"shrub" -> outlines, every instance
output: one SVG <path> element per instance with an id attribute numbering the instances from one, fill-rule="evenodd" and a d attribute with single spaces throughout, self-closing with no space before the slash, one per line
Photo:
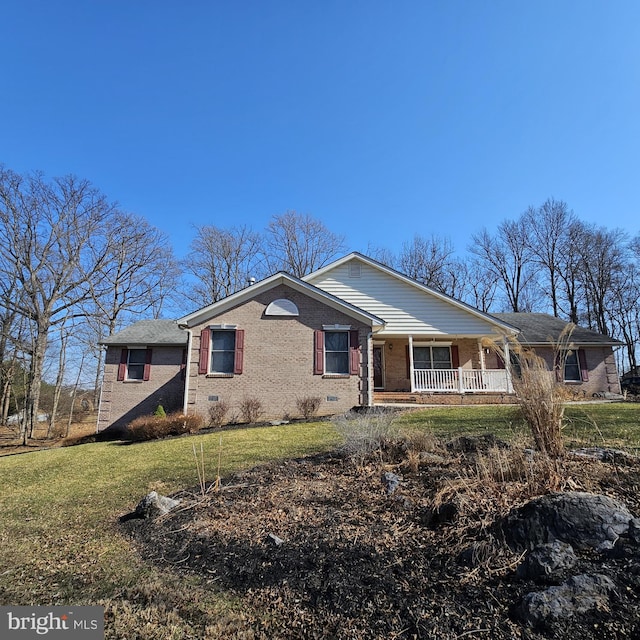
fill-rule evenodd
<path id="1" fill-rule="evenodd" d="M 136 441 L 142 441 L 161 438 L 189 433 L 193 433 L 201 429 L 204 424 L 202 416 L 195 414 L 186 415 L 179 413 L 173 413 L 163 417 L 155 415 L 151 416 L 143 416 L 135 419 L 127 426 L 127 436 L 129 440 Z"/>
<path id="2" fill-rule="evenodd" d="M 228 404 L 223 401 L 218 401 L 211 405 L 209 409 L 209 421 L 211 426 L 216 427 L 221 427 L 225 423 L 225 419 L 228 412 L 229 408 Z"/>
<path id="3" fill-rule="evenodd" d="M 166 413 L 163 406 L 162 405 L 158 405 L 153 415 L 157 417 L 162 417 L 162 418 L 166 417 Z"/>
<path id="4" fill-rule="evenodd" d="M 321 397 L 305 397 L 297 399 L 297 406 L 299 413 L 303 416 L 305 420 L 308 420 L 317 414 L 321 403 Z"/>
<path id="5" fill-rule="evenodd" d="M 243 422 L 252 424 L 257 422 L 264 413 L 262 402 L 258 398 L 252 397 L 247 397 L 242 400 L 240 404 L 240 412 Z"/>

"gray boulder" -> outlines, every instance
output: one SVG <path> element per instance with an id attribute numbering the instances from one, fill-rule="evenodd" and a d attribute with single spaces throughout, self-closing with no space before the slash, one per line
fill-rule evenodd
<path id="1" fill-rule="evenodd" d="M 577 558 L 572 546 L 569 544 L 556 540 L 550 543 L 538 546 L 527 554 L 517 569 L 517 574 L 520 578 L 536 580 L 545 579 L 559 572 L 570 569 L 576 564 Z"/>
<path id="2" fill-rule="evenodd" d="M 180 504 L 180 500 L 176 500 L 165 496 L 159 495 L 156 491 L 152 491 L 143 498 L 138 504 L 134 512 L 136 518 L 149 518 L 160 515 L 164 515 L 176 507 Z"/>
<path id="3" fill-rule="evenodd" d="M 637 464 L 638 460 L 638 456 L 632 454 L 618 449 L 598 447 L 590 447 L 586 448 L 576 449 L 569 452 L 571 456 L 596 460 L 607 463 L 622 465 L 630 465 Z"/>
<path id="4" fill-rule="evenodd" d="M 590 575 L 582 574 L 571 578 L 561 585 L 550 587 L 543 591 L 530 593 L 525 596 L 520 607 L 520 614 L 522 619 L 528 626 L 535 627 L 540 626 L 594 610 L 608 608 L 610 595 L 615 591 L 615 585 L 608 577 L 600 574 Z"/>
<path id="5" fill-rule="evenodd" d="M 619 537 L 628 533 L 633 516 L 623 504 L 603 495 L 580 492 L 567 492 L 541 496 L 514 510 L 497 525 L 511 549 L 521 550 L 532 549 L 540 545 L 550 543 L 556 540 L 572 545 L 576 549 L 596 549 L 601 551 L 612 548 Z"/>
<path id="6" fill-rule="evenodd" d="M 387 494 L 389 495 L 393 494 L 400 484 L 401 478 L 397 475 L 391 472 L 385 472 L 382 479 L 385 485 Z"/>

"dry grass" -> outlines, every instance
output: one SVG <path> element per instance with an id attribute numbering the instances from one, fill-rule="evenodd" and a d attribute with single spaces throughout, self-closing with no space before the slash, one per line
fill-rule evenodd
<path id="1" fill-rule="evenodd" d="M 494 341 L 487 341 L 483 343 L 498 353 L 505 362 L 509 362 L 512 354 L 518 362 L 518 371 L 513 370 L 512 381 L 517 400 L 523 416 L 531 431 L 536 448 L 544 454 L 555 458 L 561 455 L 563 451 L 562 431 L 566 397 L 566 388 L 555 380 L 555 372 L 549 371 L 545 361 L 532 350 L 524 347 L 514 339 L 510 341 L 508 350 Z M 564 368 L 564 360 L 568 351 L 572 348 L 571 335 L 575 325 L 568 324 L 554 345 L 554 361 L 559 368 Z"/>
<path id="2" fill-rule="evenodd" d="M 380 452 L 387 442 L 392 439 L 397 432 L 395 425 L 395 417 L 389 413 L 378 411 L 363 411 L 361 412 L 352 412 L 335 417 L 333 421 L 336 430 L 343 438 L 343 449 L 358 466 L 363 466 L 365 460 L 372 452 Z"/>

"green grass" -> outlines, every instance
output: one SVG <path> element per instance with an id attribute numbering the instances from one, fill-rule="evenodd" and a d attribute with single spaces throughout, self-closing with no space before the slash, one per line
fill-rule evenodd
<path id="1" fill-rule="evenodd" d="M 640 450 L 640 403 L 604 403 L 600 404 L 574 404 L 566 407 L 563 434 L 567 447 L 604 446 L 618 447 L 632 450 Z M 407 429 L 428 429 L 438 436 L 447 438 L 463 434 L 478 435 L 492 433 L 501 438 L 509 440 L 517 436 L 529 436 L 528 428 L 517 406 L 477 406 L 432 408 L 408 413 L 401 418 L 401 426 Z"/>
<path id="2" fill-rule="evenodd" d="M 2 485 L 0 533 L 0 605 L 101 604 L 106 607 L 108 638 L 213 638 L 238 636 L 250 623 L 252 612 L 202 577 L 185 578 L 143 562 L 118 528 L 118 517 L 132 510 L 143 495 L 154 489 L 166 495 L 198 484 L 192 445 L 204 447 L 206 480 L 215 480 L 220 450 L 221 475 L 273 459 L 301 456 L 335 447 L 340 440 L 331 422 L 319 422 L 234 430 L 137 444 L 99 443 L 0 457 L 0 481 Z M 428 430 L 443 438 L 465 433 L 473 434 L 492 433 L 507 439 L 527 432 L 517 408 L 505 406 L 428 409 L 406 414 L 400 420 L 400 428 Z M 604 444 L 638 450 L 640 446 L 640 404 L 575 405 L 567 409 L 565 434 L 568 444 L 582 446 Z"/>

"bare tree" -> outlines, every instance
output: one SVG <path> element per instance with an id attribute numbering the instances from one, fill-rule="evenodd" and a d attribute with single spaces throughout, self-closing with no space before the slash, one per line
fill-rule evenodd
<path id="1" fill-rule="evenodd" d="M 367 256 L 388 267 L 394 268 L 394 269 L 398 267 L 398 260 L 392 251 L 385 247 L 378 246 L 368 243 L 366 251 Z"/>
<path id="2" fill-rule="evenodd" d="M 431 288 L 444 293 L 448 293 L 447 289 L 449 284 L 449 267 L 453 260 L 454 251 L 450 240 L 433 235 L 429 239 L 416 235 L 411 243 L 404 243 L 400 255 L 398 262 L 401 271 L 415 280 Z"/>
<path id="3" fill-rule="evenodd" d="M 473 241 L 470 250 L 479 260 L 479 266 L 490 272 L 495 278 L 504 295 L 507 309 L 514 312 L 531 311 L 534 305 L 536 297 L 536 284 L 537 269 L 527 239 L 527 232 L 525 219 L 522 215 L 517 221 L 503 221 L 499 226 L 497 234 L 493 236 L 485 229 L 472 237 Z"/>
<path id="4" fill-rule="evenodd" d="M 185 262 L 185 268 L 196 277 L 196 282 L 190 285 L 188 296 L 199 305 L 215 302 L 245 287 L 250 277 L 259 278 L 265 275 L 263 262 L 261 256 L 261 236 L 245 226 L 223 229 L 209 225 L 196 227 L 196 236 L 191 245 L 191 250 Z"/>
<path id="5" fill-rule="evenodd" d="M 25 420 L 20 434 L 25 443 L 37 422 L 41 383 L 50 329 L 74 313 L 79 304 L 87 300 L 91 294 L 90 282 L 95 279 L 100 280 L 108 251 L 108 236 L 105 223 L 113 213 L 113 205 L 87 181 L 70 176 L 46 182 L 40 173 L 24 177 L 2 167 L 0 174 L 0 280 L 4 281 L 10 273 L 15 273 L 21 295 L 8 302 L 9 308 L 28 320 L 32 333 L 29 370 L 25 406 Z"/>
<path id="6" fill-rule="evenodd" d="M 468 290 L 463 299 L 472 306 L 486 313 L 492 309 L 494 302 L 498 285 L 498 279 L 494 272 L 485 268 L 478 259 L 472 259 L 466 263 L 465 269 L 467 274 Z"/>
<path id="7" fill-rule="evenodd" d="M 96 357 L 96 372 L 94 384 L 94 402 L 97 404 L 103 365 L 102 351 L 100 345 L 103 339 L 112 335 L 126 323 L 137 317 L 159 317 L 167 297 L 173 295 L 179 279 L 179 267 L 166 235 L 139 216 L 115 210 L 105 223 L 108 239 L 101 271 L 87 283 L 92 294 L 83 304 L 84 326 L 76 328 L 75 334 L 84 341 L 86 347 Z"/>
<path id="8" fill-rule="evenodd" d="M 546 287 L 554 316 L 559 317 L 561 309 L 560 299 L 562 287 L 561 283 L 562 275 L 570 265 L 570 261 L 575 252 L 571 251 L 570 230 L 577 220 L 573 211 L 569 210 L 566 203 L 552 198 L 547 200 L 538 208 L 531 207 L 524 213 L 524 219 L 528 232 L 524 238 L 532 255 L 545 274 Z"/>
<path id="9" fill-rule="evenodd" d="M 274 273 L 281 270 L 286 271 L 297 277 L 302 277 L 324 266 L 345 250 L 344 238 L 329 231 L 323 223 L 307 214 L 301 214 L 294 211 L 288 211 L 283 214 L 274 216 L 268 225 L 265 243 L 265 257 L 269 272 Z"/>
<path id="10" fill-rule="evenodd" d="M 584 316 L 590 328 L 594 329 L 605 335 L 612 335 L 612 328 L 609 315 L 609 308 L 612 296 L 626 278 L 626 270 L 629 260 L 626 234 L 620 229 L 608 230 L 603 227 L 590 226 L 582 224 L 577 239 L 577 247 L 580 257 L 580 275 L 585 303 Z"/>

